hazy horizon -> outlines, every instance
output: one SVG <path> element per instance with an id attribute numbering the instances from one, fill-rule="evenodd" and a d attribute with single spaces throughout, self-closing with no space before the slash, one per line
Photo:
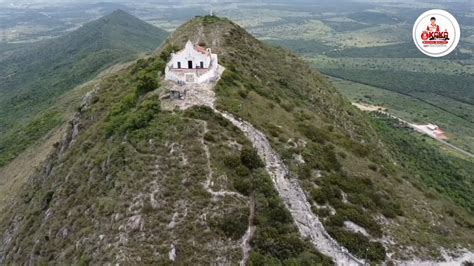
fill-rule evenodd
<path id="1" fill-rule="evenodd" d="M 145 0 L 141 2 L 152 3 L 170 4 L 177 3 L 215 3 L 238 2 L 251 2 L 274 3 L 284 3 L 288 4 L 300 2 L 308 2 L 314 4 L 322 3 L 327 2 L 335 2 L 333 1 L 325 0 L 321 1 L 301 0 L 294 1 L 288 0 L 275 0 L 277 1 L 263 0 L 252 1 L 246 0 Z M 42 4 L 73 3 L 136 3 L 136 1 L 128 0 L 103 0 L 101 1 L 89 0 L 25 0 L 0 0 L 0 4 Z M 448 3 L 453 2 L 468 3 L 472 1 L 468 0 L 414 0 L 401 0 L 403 1 L 392 0 L 337 0 L 337 2 L 349 2 L 372 3 L 395 3 L 404 2 L 431 3 Z M 474 8 L 474 2 L 473 5 Z"/>

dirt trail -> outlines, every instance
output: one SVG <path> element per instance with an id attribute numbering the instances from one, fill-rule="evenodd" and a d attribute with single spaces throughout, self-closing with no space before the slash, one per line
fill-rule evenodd
<path id="1" fill-rule="evenodd" d="M 243 255 L 242 259 L 238 265 L 243 266 L 247 265 L 248 259 L 249 259 L 252 248 L 250 243 L 255 233 L 256 227 L 253 223 L 255 216 L 255 200 L 253 194 L 250 199 L 249 206 L 250 209 L 249 222 L 248 228 L 242 239 L 242 243 L 241 244 Z"/>
<path id="2" fill-rule="evenodd" d="M 208 145 L 206 143 L 204 139 L 205 134 L 208 132 L 207 122 L 202 120 L 195 120 L 201 123 L 202 123 L 203 129 L 201 143 L 203 147 L 207 161 L 207 165 L 206 167 L 208 171 L 207 177 L 205 182 L 203 185 L 206 191 L 214 197 L 234 196 L 235 197 L 245 199 L 247 198 L 243 195 L 239 193 L 230 191 L 214 191 L 212 188 L 212 183 L 213 173 L 214 175 L 211 165 L 211 156 Z"/>
<path id="3" fill-rule="evenodd" d="M 209 148 L 204 139 L 205 134 L 208 132 L 207 122 L 202 120 L 195 120 L 202 123 L 203 129 L 201 143 L 204 149 L 207 162 L 207 168 L 208 172 L 206 180 L 203 185 L 206 191 L 210 194 L 215 198 L 217 197 L 232 196 L 246 200 L 248 198 L 239 193 L 230 191 L 214 191 L 212 188 L 212 184 L 213 172 L 211 164 L 211 156 Z M 242 266 L 246 266 L 252 249 L 250 242 L 255 232 L 256 228 L 253 224 L 255 213 L 255 202 L 253 197 L 250 197 L 249 204 L 250 212 L 249 219 L 248 228 L 246 232 L 242 238 L 240 246 L 241 246 L 243 255 L 239 265 Z"/>
<path id="4" fill-rule="evenodd" d="M 311 210 L 311 206 L 307 199 L 305 194 L 299 185 L 297 180 L 290 177 L 288 170 L 277 154 L 272 148 L 269 142 L 263 133 L 259 131 L 249 123 L 236 118 L 232 115 L 228 113 L 214 110 L 240 129 L 251 142 L 266 165 L 266 169 L 273 181 L 274 185 L 287 208 L 290 212 L 302 237 L 309 239 L 320 252 L 332 258 L 337 265 L 362 265 L 363 261 L 356 258 L 336 242 L 326 231 L 316 215 Z"/>

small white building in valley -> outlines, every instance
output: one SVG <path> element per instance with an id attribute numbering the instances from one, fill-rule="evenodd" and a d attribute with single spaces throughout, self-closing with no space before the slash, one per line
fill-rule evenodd
<path id="1" fill-rule="evenodd" d="M 213 54 L 210 48 L 205 48 L 199 45 L 195 45 L 190 41 L 188 41 L 183 50 L 171 54 L 171 58 L 166 67 L 165 72 L 165 80 L 169 80 L 174 81 L 180 84 L 205 83 L 214 81 L 218 79 L 220 75 L 217 54 Z"/>

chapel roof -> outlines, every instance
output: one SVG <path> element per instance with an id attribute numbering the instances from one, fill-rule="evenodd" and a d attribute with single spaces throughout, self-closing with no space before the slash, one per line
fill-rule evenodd
<path id="1" fill-rule="evenodd" d="M 206 48 L 198 45 L 195 45 L 194 48 L 195 50 L 201 53 L 206 54 L 207 54 Z"/>
<path id="2" fill-rule="evenodd" d="M 193 45 L 191 41 L 189 39 L 186 44 L 186 47 L 193 47 L 194 50 L 205 55 L 207 54 L 207 50 L 206 48 L 201 46 L 197 44 Z"/>

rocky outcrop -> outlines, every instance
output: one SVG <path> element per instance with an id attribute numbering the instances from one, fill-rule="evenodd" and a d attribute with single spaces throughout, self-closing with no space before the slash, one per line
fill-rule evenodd
<path id="1" fill-rule="evenodd" d="M 49 178 L 54 174 L 55 167 L 60 161 L 65 152 L 73 146 L 80 132 L 81 118 L 82 113 L 89 108 L 93 101 L 94 96 L 99 92 L 100 88 L 97 84 L 93 90 L 89 92 L 83 97 L 79 110 L 75 113 L 73 118 L 69 123 L 69 125 L 60 143 L 55 143 L 53 151 L 42 164 L 42 166 L 36 173 L 29 177 L 27 182 L 33 187 L 39 187 Z M 1 266 L 7 256 L 6 252 L 15 247 L 15 243 L 12 242 L 12 238 L 18 230 L 20 222 L 22 218 L 21 216 L 14 216 L 12 219 L 6 231 L 2 232 L 3 236 L 1 237 L 0 248 L 0 264 Z M 45 208 L 45 217 L 51 216 L 50 210 Z M 34 261 L 35 254 L 31 254 L 30 261 Z M 64 228 L 63 235 L 67 235 L 67 229 Z M 15 204 L 13 203 L 10 208 L 15 208 Z"/>

